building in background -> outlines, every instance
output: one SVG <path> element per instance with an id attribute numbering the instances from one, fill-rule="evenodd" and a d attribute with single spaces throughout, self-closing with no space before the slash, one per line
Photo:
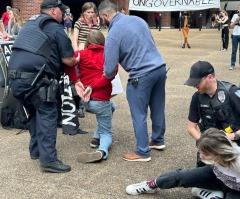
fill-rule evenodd
<path id="1" fill-rule="evenodd" d="M 17 7 L 21 9 L 21 15 L 25 22 L 31 15 L 39 13 L 40 7 L 42 0 L 30 0 L 32 1 L 24 0 L 1 0 L 0 7 L 0 15 L 5 11 L 7 4 L 13 7 Z M 129 0 L 111 0 L 117 5 L 119 12 L 123 8 L 125 9 L 127 14 L 134 15 L 138 16 L 142 18 L 148 23 L 150 27 L 155 27 L 154 12 L 133 11 L 129 11 Z M 212 13 L 217 13 L 219 9 L 210 9 L 206 10 L 202 10 L 191 12 L 190 13 L 193 20 L 192 28 L 199 28 L 199 22 L 198 18 L 201 11 L 202 14 L 202 24 L 203 28 L 207 27 L 211 27 L 211 19 Z M 81 9 L 82 5 L 86 2 L 94 2 L 97 6 L 104 0 L 61 0 L 65 5 L 69 6 L 74 17 L 75 22 L 78 19 L 81 13 Z M 162 28 L 179 28 L 179 12 L 161 12 L 162 21 L 161 22 Z M 234 0 L 232 1 L 221 1 L 221 6 L 223 9 L 227 2 L 226 10 L 228 11 L 230 18 L 237 9 L 238 5 L 240 4 L 239 1 Z"/>

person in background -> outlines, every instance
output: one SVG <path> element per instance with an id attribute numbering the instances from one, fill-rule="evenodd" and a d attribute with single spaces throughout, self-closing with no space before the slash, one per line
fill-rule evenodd
<path id="1" fill-rule="evenodd" d="M 3 13 L 1 18 L 2 18 L 5 30 L 6 31 L 7 31 L 9 19 L 10 19 L 9 16 L 9 12 L 11 8 L 12 7 L 8 6 L 6 7 L 6 11 Z"/>
<path id="2" fill-rule="evenodd" d="M 79 153 L 77 158 L 78 162 L 85 163 L 95 162 L 101 160 L 106 160 L 108 156 L 109 152 L 108 151 L 112 143 L 112 115 L 115 109 L 115 105 L 110 99 L 112 91 L 112 86 L 111 82 L 114 77 L 108 79 L 103 76 L 104 54 L 104 49 L 105 39 L 103 34 L 98 30 L 91 30 L 88 35 L 85 45 L 85 49 L 80 51 L 75 52 L 76 57 L 80 52 L 80 59 L 78 67 L 80 74 L 80 80 L 83 84 L 85 88 L 85 92 L 83 100 L 83 105 L 93 113 L 96 115 L 97 123 L 98 123 L 97 128 L 93 135 L 93 138 L 90 144 L 90 146 L 94 148 L 98 148 L 96 152 L 90 153 Z M 69 75 L 70 79 L 73 83 L 79 81 L 78 75 L 74 69 L 69 67 L 66 68 Z"/>
<path id="3" fill-rule="evenodd" d="M 64 23 L 64 27 L 65 27 L 69 36 L 71 35 L 72 28 L 73 16 L 70 12 L 70 8 L 68 8 L 65 12 L 63 16 Z"/>
<path id="4" fill-rule="evenodd" d="M 189 49 L 191 48 L 188 42 L 188 36 L 191 24 L 192 23 L 190 15 L 185 11 L 181 17 L 181 21 L 180 25 L 181 23 L 181 28 L 184 38 L 184 42 L 182 46 L 182 48 L 185 48 L 186 44 Z"/>
<path id="5" fill-rule="evenodd" d="M 224 10 L 223 9 L 220 13 L 220 17 L 217 17 L 216 20 L 220 25 L 221 23 L 222 29 L 222 34 L 221 32 L 222 42 L 222 46 L 221 51 L 227 51 L 229 42 L 229 31 L 228 22 L 229 20 L 227 12 Z"/>
<path id="6" fill-rule="evenodd" d="M 156 29 L 159 29 L 160 25 L 160 12 L 154 12 L 154 17 L 155 21 Z"/>
<path id="7" fill-rule="evenodd" d="M 8 25 L 8 31 L 6 32 L 4 32 L 3 36 L 3 40 L 15 40 L 19 33 L 23 25 L 23 21 L 22 20 L 18 9 L 16 8 L 11 8 L 9 12 L 9 15 L 10 19 Z"/>
<path id="8" fill-rule="evenodd" d="M 43 0 L 40 6 L 41 15 L 35 15 L 30 18 L 21 30 L 12 47 L 12 53 L 9 62 L 8 69 L 8 77 L 10 80 L 10 86 L 13 96 L 23 104 L 28 114 L 28 120 L 27 124 L 30 134 L 30 139 L 29 148 L 30 158 L 34 160 L 39 160 L 40 164 L 40 169 L 44 172 L 62 173 L 71 171 L 71 166 L 64 164 L 58 159 L 56 146 L 57 136 L 57 120 L 58 114 L 56 94 L 58 87 L 58 79 L 59 79 L 64 67 L 73 67 L 78 64 L 78 59 L 74 58 L 74 52 L 70 40 L 61 24 L 63 14 L 67 7 L 59 0 Z M 84 88 L 80 81 L 75 86 L 79 93 L 83 95 Z"/>
<path id="9" fill-rule="evenodd" d="M 204 167 L 201 167 L 189 169 L 180 169 L 166 173 L 161 175 L 157 178 L 135 184 L 132 184 L 126 187 L 127 194 L 134 195 L 138 195 L 144 193 L 157 193 L 157 188 L 164 189 L 169 189 L 177 187 L 182 187 L 186 188 L 191 187 L 198 187 L 192 189 L 192 194 L 202 199 L 240 199 L 240 148 L 234 143 L 230 140 L 224 131 L 215 128 L 211 128 L 206 130 L 196 142 L 196 145 L 199 150 L 201 159 L 208 164 L 212 164 Z M 208 192 L 208 190 L 215 190 L 213 194 Z"/>
<path id="10" fill-rule="evenodd" d="M 199 15 L 198 19 L 199 21 L 199 31 L 201 31 L 202 27 L 202 12 L 200 12 Z"/>
<path id="11" fill-rule="evenodd" d="M 213 13 L 211 18 L 212 28 L 214 28 L 216 24 L 216 15 L 217 14 Z"/>
<path id="12" fill-rule="evenodd" d="M 238 47 L 240 44 L 240 4 L 238 7 L 238 13 L 233 15 L 233 18 L 232 16 L 230 27 L 233 28 L 232 35 L 232 49 L 231 60 L 231 64 L 229 68 L 229 70 L 233 70 L 235 67 L 236 59 L 236 55 L 238 48 Z M 240 51 L 239 53 L 239 67 L 240 65 Z"/>
<path id="13" fill-rule="evenodd" d="M 165 142 L 164 138 L 165 130 L 165 93 L 166 71 L 166 64 L 156 46 L 147 23 L 142 19 L 138 17 L 129 15 L 125 15 L 117 11 L 117 6 L 109 0 L 101 2 L 98 8 L 99 14 L 104 23 L 109 23 L 109 31 L 106 39 L 104 53 L 105 62 L 104 65 L 104 76 L 109 79 L 113 78 L 116 73 L 116 68 L 118 63 L 129 73 L 129 77 L 126 90 L 127 94 L 127 98 L 131 113 L 136 141 L 136 147 L 133 153 L 123 155 L 123 159 L 127 161 L 134 161 L 145 162 L 151 160 L 150 153 L 151 148 L 161 150 L 165 148 Z M 147 124 L 148 106 L 150 107 L 152 124 L 152 133 L 151 140 L 149 143 L 149 138 Z"/>
<path id="14" fill-rule="evenodd" d="M 92 2 L 86 2 L 82 7 L 82 13 L 80 18 L 75 22 L 74 29 L 73 37 L 72 44 L 73 42 L 73 47 L 75 51 L 84 49 L 84 47 L 88 33 L 93 29 L 95 30 L 99 30 L 100 28 L 100 27 L 94 19 L 96 8 L 95 4 Z"/>

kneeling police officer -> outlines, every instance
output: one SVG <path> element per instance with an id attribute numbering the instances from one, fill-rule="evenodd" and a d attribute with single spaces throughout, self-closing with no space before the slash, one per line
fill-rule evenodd
<path id="1" fill-rule="evenodd" d="M 214 67 L 208 62 L 204 61 L 198 61 L 191 67 L 190 71 L 190 75 L 189 79 L 185 83 L 185 85 L 192 86 L 198 90 L 192 97 L 188 119 L 189 119 L 187 129 L 190 135 L 197 141 L 200 137 L 202 132 L 212 127 L 225 131 L 229 138 L 234 141 L 239 145 L 240 141 L 240 89 L 235 85 L 228 82 L 218 81 L 215 77 Z M 198 156 L 197 162 L 197 166 L 203 166 L 205 165 Z M 197 128 L 198 125 L 199 131 Z"/>
<path id="2" fill-rule="evenodd" d="M 28 127 L 31 137 L 29 147 L 31 159 L 40 159 L 40 167 L 42 171 L 59 173 L 71 171 L 71 167 L 62 163 L 57 157 L 56 145 L 57 125 L 57 120 L 58 112 L 57 107 L 56 92 L 58 88 L 58 80 L 63 70 L 63 64 L 66 67 L 73 67 L 77 64 L 78 60 L 73 57 L 74 53 L 70 40 L 61 24 L 63 12 L 67 7 L 59 0 L 44 0 L 41 5 L 41 14 L 31 17 L 23 27 L 12 47 L 12 53 L 10 58 L 8 76 L 10 80 L 10 87 L 13 94 L 24 106 L 29 114 Z M 82 83 L 77 80 L 76 85 L 78 93 L 82 93 L 84 89 Z"/>

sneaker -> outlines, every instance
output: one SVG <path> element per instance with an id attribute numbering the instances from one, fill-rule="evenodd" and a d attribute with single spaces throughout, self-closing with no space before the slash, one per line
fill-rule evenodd
<path id="1" fill-rule="evenodd" d="M 82 152 L 84 153 L 79 153 L 77 157 L 77 161 L 81 163 L 88 163 L 97 162 L 101 160 L 102 160 L 103 154 L 101 151 L 97 151 L 97 152 L 90 153 Z"/>
<path id="2" fill-rule="evenodd" d="M 190 49 L 192 47 L 188 44 L 187 43 L 187 47 Z"/>
<path id="3" fill-rule="evenodd" d="M 152 189 L 147 185 L 147 181 L 143 181 L 143 182 L 135 184 L 128 185 L 126 188 L 126 190 L 127 194 L 131 195 L 135 195 L 133 196 L 138 195 L 144 193 L 156 193 L 157 191 L 156 189 Z"/>
<path id="4" fill-rule="evenodd" d="M 227 49 L 223 48 L 220 50 L 224 52 L 225 51 L 227 51 Z"/>
<path id="5" fill-rule="evenodd" d="M 229 68 L 229 70 L 233 70 L 235 66 L 233 65 L 232 64 Z"/>
<path id="6" fill-rule="evenodd" d="M 223 199 L 224 197 L 224 195 L 222 191 L 218 191 L 205 189 L 196 188 L 192 188 L 191 193 L 192 191 L 192 195 L 198 197 L 202 199 L 211 199 L 215 198 L 218 199 L 216 198 Z"/>
<path id="7" fill-rule="evenodd" d="M 182 48 L 185 48 L 185 44 L 184 45 L 183 43 Z"/>
<path id="8" fill-rule="evenodd" d="M 149 147 L 150 149 L 154 149 L 163 150 L 165 147 L 165 145 L 158 145 L 156 144 L 152 141 L 149 142 Z"/>
<path id="9" fill-rule="evenodd" d="M 151 160 L 151 157 L 148 157 L 148 158 L 140 156 L 134 153 L 130 153 L 132 154 L 127 154 L 123 155 L 123 159 L 127 161 L 136 161 L 143 162 L 147 162 Z"/>
<path id="10" fill-rule="evenodd" d="M 97 148 L 100 144 L 100 139 L 96 138 L 93 138 L 90 144 L 91 147 L 93 148 Z"/>
<path id="11" fill-rule="evenodd" d="M 56 160 L 56 161 L 48 163 L 42 163 L 41 162 L 40 167 L 43 172 L 60 173 L 63 173 L 71 171 L 71 167 L 68 165 L 63 164 L 60 160 Z"/>

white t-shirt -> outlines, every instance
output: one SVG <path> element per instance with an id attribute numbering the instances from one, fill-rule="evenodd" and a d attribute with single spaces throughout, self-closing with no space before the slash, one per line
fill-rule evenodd
<path id="1" fill-rule="evenodd" d="M 235 25 L 232 33 L 234 35 L 240 35 L 240 25 L 239 27 L 240 23 L 239 25 Z M 234 14 L 231 20 L 231 22 L 235 22 L 235 20 L 239 17 L 238 14 Z"/>
<path id="2" fill-rule="evenodd" d="M 240 191 L 240 149 L 237 145 L 233 145 L 237 150 L 239 153 L 239 155 L 236 162 L 236 167 L 223 167 L 216 163 L 213 166 L 213 171 L 218 179 L 222 181 L 226 186 L 234 190 Z"/>

